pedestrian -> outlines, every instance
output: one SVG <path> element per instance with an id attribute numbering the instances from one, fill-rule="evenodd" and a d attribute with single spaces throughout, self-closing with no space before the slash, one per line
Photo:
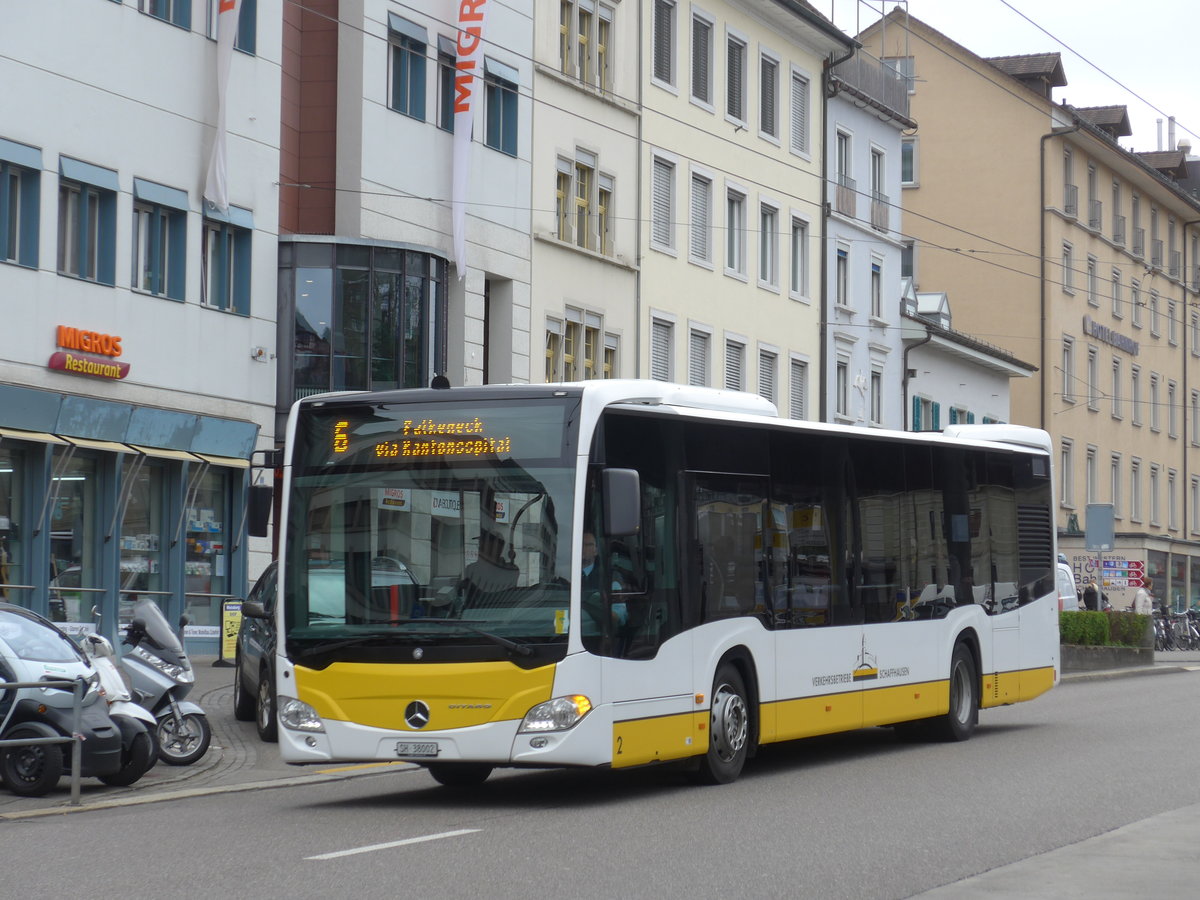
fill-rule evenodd
<path id="1" fill-rule="evenodd" d="M 1153 609 L 1152 578 L 1146 577 L 1137 591 L 1133 602 L 1132 611 L 1141 615 L 1152 615 Z"/>
<path id="2" fill-rule="evenodd" d="M 1098 609 L 1099 590 L 1095 579 L 1091 578 L 1085 585 L 1083 591 L 1083 601 L 1085 609 L 1094 611 Z"/>

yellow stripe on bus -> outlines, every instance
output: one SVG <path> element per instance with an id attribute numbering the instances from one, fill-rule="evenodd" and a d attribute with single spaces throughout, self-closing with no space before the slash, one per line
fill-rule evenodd
<path id="1" fill-rule="evenodd" d="M 313 707 L 322 718 L 353 722 L 373 728 L 414 731 L 405 721 L 406 706 L 418 699 L 430 707 L 426 730 L 456 729 L 505 720 L 520 719 L 536 704 L 550 699 L 556 667 L 552 664 L 527 670 L 505 661 L 490 662 L 410 664 L 336 663 L 321 671 L 295 666 L 297 698 Z"/>
<path id="2" fill-rule="evenodd" d="M 687 757 L 707 752 L 709 741 L 708 725 L 710 713 L 707 709 L 702 711 L 613 722 L 612 767 L 619 768 Z"/>

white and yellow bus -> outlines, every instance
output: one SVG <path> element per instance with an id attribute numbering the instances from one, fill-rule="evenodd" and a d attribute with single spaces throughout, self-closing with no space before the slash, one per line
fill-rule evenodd
<path id="1" fill-rule="evenodd" d="M 960 426 L 938 434 L 851 428 L 781 419 L 771 404 L 751 395 L 653 382 L 612 380 L 585 383 L 330 394 L 303 399 L 291 410 L 284 457 L 276 683 L 281 752 L 289 763 L 402 760 L 423 764 L 441 784 L 479 784 L 497 767 L 625 767 L 682 760 L 701 782 L 731 782 L 762 744 L 880 725 L 951 741 L 970 737 L 981 709 L 1031 699 L 1055 686 L 1060 670 L 1049 437 L 1043 431 L 1007 425 Z"/>

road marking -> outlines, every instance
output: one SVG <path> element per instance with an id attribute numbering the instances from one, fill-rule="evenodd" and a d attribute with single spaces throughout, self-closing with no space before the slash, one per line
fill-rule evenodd
<path id="1" fill-rule="evenodd" d="M 326 860 L 402 846 L 464 835 L 480 831 L 480 829 L 463 829 L 453 831 L 417 837 L 345 850 L 305 857 L 306 860 Z"/>

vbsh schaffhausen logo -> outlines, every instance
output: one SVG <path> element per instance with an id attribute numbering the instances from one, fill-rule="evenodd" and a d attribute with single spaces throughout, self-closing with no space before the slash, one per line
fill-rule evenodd
<path id="1" fill-rule="evenodd" d="M 424 702 L 419 700 L 415 700 L 408 704 L 405 710 L 404 717 L 407 724 L 414 729 L 420 729 L 424 727 L 429 723 L 430 717 L 430 711 L 429 706 Z"/>

